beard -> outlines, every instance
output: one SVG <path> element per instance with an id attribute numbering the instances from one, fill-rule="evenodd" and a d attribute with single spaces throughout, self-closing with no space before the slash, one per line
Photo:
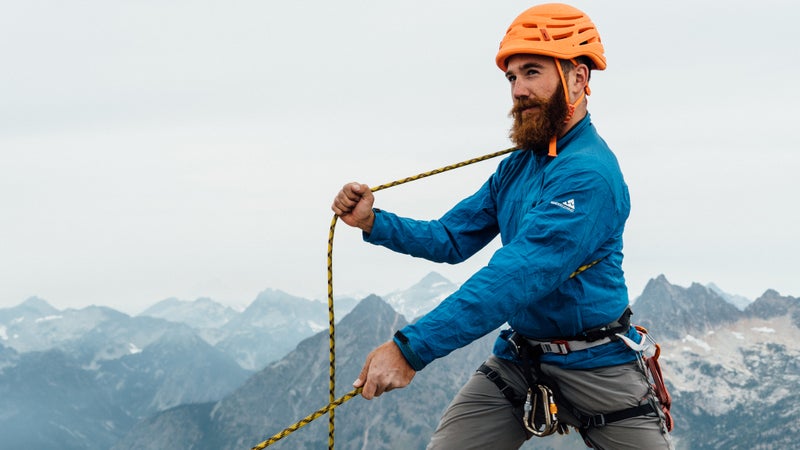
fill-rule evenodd
<path id="1" fill-rule="evenodd" d="M 563 130 L 568 113 L 568 108 L 564 98 L 564 89 L 560 82 L 557 88 L 551 97 L 545 100 L 538 97 L 515 99 L 513 107 L 508 115 L 514 120 L 509 136 L 512 142 L 520 149 L 532 150 L 536 152 L 546 152 L 550 141 L 553 136 L 557 136 Z M 525 117 L 523 111 L 531 107 L 539 107 L 537 111 L 532 115 Z"/>

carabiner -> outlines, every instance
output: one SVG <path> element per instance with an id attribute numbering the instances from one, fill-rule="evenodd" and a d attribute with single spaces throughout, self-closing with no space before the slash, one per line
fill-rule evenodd
<path id="1" fill-rule="evenodd" d="M 552 390 L 548 387 L 541 384 L 536 384 L 538 392 L 534 393 L 529 387 L 524 408 L 523 422 L 526 429 L 536 436 L 541 437 L 550 435 L 557 431 L 558 425 L 557 407 Z M 541 406 L 541 418 L 542 423 L 537 423 L 537 413 Z"/>

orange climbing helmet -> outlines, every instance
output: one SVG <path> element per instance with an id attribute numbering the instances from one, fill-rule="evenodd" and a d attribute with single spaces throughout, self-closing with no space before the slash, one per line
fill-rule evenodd
<path id="1" fill-rule="evenodd" d="M 531 54 L 551 56 L 560 59 L 573 59 L 580 56 L 587 56 L 592 62 L 597 70 L 605 70 L 606 64 L 603 47 L 598 31 L 588 16 L 576 8 L 564 4 L 552 3 L 534 6 L 525 11 L 514 20 L 508 29 L 501 43 L 496 59 L 497 66 L 503 71 L 507 70 L 506 62 L 509 57 L 518 54 Z"/>

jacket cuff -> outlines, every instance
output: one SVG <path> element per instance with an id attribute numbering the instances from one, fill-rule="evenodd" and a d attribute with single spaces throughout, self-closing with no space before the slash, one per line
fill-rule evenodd
<path id="1" fill-rule="evenodd" d="M 381 225 L 381 215 L 382 211 L 378 208 L 372 208 L 375 216 L 373 222 L 372 233 L 362 232 L 362 237 L 363 241 L 370 243 L 374 243 L 375 237 L 380 235 L 380 231 L 376 236 L 376 229 L 380 230 Z"/>
<path id="2" fill-rule="evenodd" d="M 399 348 L 401 352 L 411 367 L 416 371 L 422 370 L 426 365 L 411 347 L 408 338 L 399 330 L 394 334 L 393 340 Z"/>

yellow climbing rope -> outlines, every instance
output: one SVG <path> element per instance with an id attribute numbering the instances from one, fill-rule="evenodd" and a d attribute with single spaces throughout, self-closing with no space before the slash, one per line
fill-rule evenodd
<path id="1" fill-rule="evenodd" d="M 328 442 L 330 450 L 334 449 L 335 408 L 345 402 L 356 396 L 361 392 L 361 388 L 355 389 L 340 398 L 335 398 L 335 325 L 333 293 L 333 242 L 338 215 L 334 215 L 331 222 L 328 236 L 327 269 L 328 299 L 329 327 L 329 359 L 330 363 L 329 374 L 329 404 L 323 407 L 268 439 L 253 447 L 252 450 L 261 450 L 285 437 L 325 414 L 329 413 L 329 425 Z M 372 193 L 378 191 L 462 167 L 506 154 L 516 150 L 514 147 L 471 159 L 398 180 L 371 188 Z"/>

